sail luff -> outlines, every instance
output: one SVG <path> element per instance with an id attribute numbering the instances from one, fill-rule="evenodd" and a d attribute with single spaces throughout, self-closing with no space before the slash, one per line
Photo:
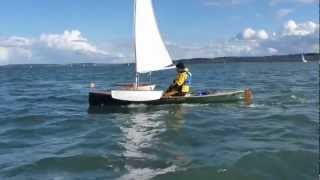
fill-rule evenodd
<path id="1" fill-rule="evenodd" d="M 137 68 L 138 70 L 137 63 L 136 48 L 136 35 L 135 37 L 136 31 L 136 16 L 137 4 L 136 0 L 134 0 L 133 21 L 133 41 L 134 57 L 134 61 L 136 62 L 135 65 L 136 63 L 135 70 L 135 86 L 138 87 L 139 83 L 139 74 Z"/>

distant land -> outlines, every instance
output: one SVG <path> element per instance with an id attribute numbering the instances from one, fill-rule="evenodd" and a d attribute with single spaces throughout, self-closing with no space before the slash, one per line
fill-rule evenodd
<path id="1" fill-rule="evenodd" d="M 292 62 L 302 62 L 302 58 L 301 54 L 294 54 L 290 55 L 283 55 L 263 56 L 259 56 L 255 57 L 251 56 L 247 57 L 227 57 L 205 58 L 201 58 L 183 59 L 173 60 L 176 62 L 182 62 L 188 64 L 196 64 L 217 63 L 271 63 Z M 72 67 L 73 66 L 77 66 L 88 67 L 93 66 L 108 65 L 112 65 L 109 63 L 72 63 L 68 64 L 13 64 L 3 65 L 6 66 L 19 66 L 30 65 L 30 67 L 44 66 L 63 66 L 67 65 Z M 320 53 L 307 53 L 303 55 L 305 56 L 305 59 L 309 62 L 319 62 L 320 60 Z M 135 63 L 118 63 L 119 64 L 131 65 Z M 116 66 L 117 63 L 112 63 Z"/>
<path id="2" fill-rule="evenodd" d="M 227 57 L 207 58 L 202 58 L 182 59 L 176 61 L 181 62 L 188 64 L 209 63 L 238 63 L 242 62 L 247 63 L 253 62 L 257 63 L 262 62 L 262 63 L 271 62 L 277 63 L 278 62 L 302 62 L 302 58 L 301 54 L 294 54 L 290 55 L 275 55 L 271 56 L 247 57 Z M 310 62 L 316 62 L 320 61 L 320 53 L 307 53 L 305 54 L 304 55 L 306 60 Z"/>

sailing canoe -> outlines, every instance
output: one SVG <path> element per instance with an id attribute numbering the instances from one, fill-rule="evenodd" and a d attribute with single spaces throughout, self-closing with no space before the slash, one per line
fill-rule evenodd
<path id="1" fill-rule="evenodd" d="M 98 107 L 119 105 L 142 104 L 152 105 L 173 104 L 190 104 L 197 103 L 201 104 L 212 103 L 221 103 L 236 102 L 243 101 L 246 103 L 250 103 L 252 99 L 252 93 L 248 88 L 247 90 L 229 91 L 214 92 L 210 92 L 203 94 L 191 94 L 187 96 L 165 97 L 160 98 L 162 99 L 151 101 L 140 101 L 142 102 L 136 101 L 137 102 L 119 100 L 112 98 L 111 92 L 96 92 L 94 91 L 89 93 L 89 101 L 90 107 Z"/>

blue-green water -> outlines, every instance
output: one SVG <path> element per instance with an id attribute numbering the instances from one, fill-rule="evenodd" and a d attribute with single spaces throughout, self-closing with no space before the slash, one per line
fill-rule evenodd
<path id="1" fill-rule="evenodd" d="M 45 65 L 0 66 L 0 179 L 51 179 L 58 180 L 81 179 L 171 179 L 266 180 L 313 180 L 318 177 L 318 114 L 319 110 L 318 83 L 318 64 L 287 63 L 240 63 L 238 64 L 213 64 L 191 65 L 194 83 L 193 90 L 206 89 L 240 89 L 250 87 L 254 94 L 254 103 L 249 106 L 240 103 L 230 104 L 209 104 L 201 105 L 193 104 L 150 106 L 137 106 L 123 107 L 116 110 L 106 110 L 88 114 L 88 99 L 89 83 L 96 82 L 98 89 L 108 89 L 115 83 L 127 82 L 133 79 L 132 68 L 125 65 L 75 65 L 71 66 Z M 174 76 L 174 71 L 153 73 L 153 81 L 165 89 Z"/>

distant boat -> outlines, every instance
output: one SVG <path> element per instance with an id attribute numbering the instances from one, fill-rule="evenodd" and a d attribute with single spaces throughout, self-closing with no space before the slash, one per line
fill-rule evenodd
<path id="1" fill-rule="evenodd" d="M 304 54 L 301 55 L 302 61 L 304 63 L 308 63 L 308 62 L 305 58 Z"/>

